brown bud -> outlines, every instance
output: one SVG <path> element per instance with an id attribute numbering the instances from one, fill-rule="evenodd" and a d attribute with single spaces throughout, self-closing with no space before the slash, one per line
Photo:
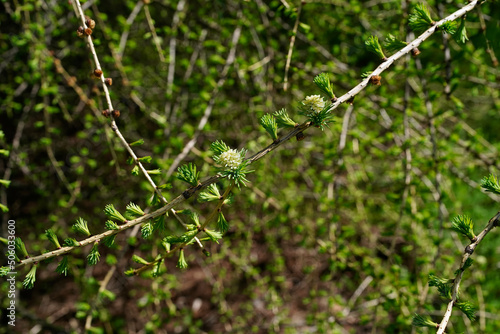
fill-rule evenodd
<path id="1" fill-rule="evenodd" d="M 113 118 L 118 118 L 120 115 L 120 111 L 118 110 L 113 110 L 112 113 Z"/>
<path id="2" fill-rule="evenodd" d="M 381 84 L 381 76 L 377 75 L 373 75 L 372 77 L 371 75 L 369 82 L 373 85 L 375 85 L 380 86 Z"/>
<path id="3" fill-rule="evenodd" d="M 305 137 L 305 136 L 303 132 L 300 132 L 296 134 L 296 137 L 297 141 L 301 141 L 306 138 Z"/>
<path id="4" fill-rule="evenodd" d="M 413 48 L 411 51 L 411 55 L 414 57 L 418 56 L 421 52 L 420 51 L 418 48 Z"/>
<path id="5" fill-rule="evenodd" d="M 338 100 L 337 97 L 333 96 L 335 97 L 331 98 L 331 102 L 334 103 Z"/>
<path id="6" fill-rule="evenodd" d="M 92 29 L 90 28 L 86 28 L 84 31 L 87 36 L 90 36 L 92 33 Z"/>
<path id="7" fill-rule="evenodd" d="M 353 102 L 355 97 L 354 96 L 352 97 L 345 102 L 349 104 L 352 105 L 353 105 Z"/>
<path id="8" fill-rule="evenodd" d="M 105 81 L 106 84 L 110 86 L 112 85 L 112 78 L 106 78 Z"/>
<path id="9" fill-rule="evenodd" d="M 95 21 L 90 18 L 91 17 L 85 16 L 85 23 L 90 29 L 94 29 L 95 27 Z"/>
<path id="10" fill-rule="evenodd" d="M 106 117 L 107 118 L 109 118 L 111 114 L 109 110 L 110 109 L 106 109 L 102 111 L 102 115 Z"/>
<path id="11" fill-rule="evenodd" d="M 81 26 L 79 26 L 77 30 L 77 36 L 81 38 L 84 36 L 84 31 L 85 31 L 83 27 Z"/>
<path id="12" fill-rule="evenodd" d="M 93 71 L 93 75 L 97 78 L 100 78 L 101 77 L 103 73 L 101 69 L 96 69 Z"/>

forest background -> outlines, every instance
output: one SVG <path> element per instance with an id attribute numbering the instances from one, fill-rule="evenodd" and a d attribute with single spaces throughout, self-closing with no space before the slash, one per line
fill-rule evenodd
<path id="1" fill-rule="evenodd" d="M 98 246 L 100 261 L 94 266 L 86 262 L 91 246 L 76 249 L 69 254 L 67 276 L 56 273 L 61 257 L 37 263 L 34 287 L 22 288 L 29 267 L 19 268 L 17 283 L 17 327 L 5 328 L 8 300 L 2 292 L 2 332 L 39 333 L 386 333 L 435 332 L 411 326 L 416 313 L 440 323 L 448 302 L 429 284 L 429 274 L 453 279 L 468 240 L 450 229 L 454 216 L 469 215 L 478 233 L 498 211 L 499 196 L 481 191 L 480 180 L 489 174 L 498 175 L 500 139 L 500 74 L 497 57 L 500 53 L 500 3 L 485 0 L 465 17 L 468 40 L 461 41 L 451 34 L 439 30 L 419 46 L 419 56 L 403 56 L 381 74 L 381 85 L 369 85 L 352 101 L 332 110 L 333 120 L 324 130 L 312 126 L 251 165 L 247 186 L 233 187 L 230 201 L 221 208 L 229 228 L 220 241 L 200 240 L 169 256 L 157 268 L 129 277 L 125 273 L 166 254 L 164 237 L 183 234 L 186 228 L 170 213 L 161 229 L 142 224 L 118 234 L 112 247 Z M 128 144 L 143 139 L 145 143 L 133 147 L 155 184 L 164 186 L 161 192 L 169 202 L 191 187 L 177 178 L 177 168 L 191 162 L 196 166 L 202 181 L 217 173 L 210 144 L 220 139 L 233 149 L 248 149 L 247 158 L 274 142 L 260 123 L 263 116 L 285 108 L 295 123 L 306 122 L 301 101 L 311 95 L 324 95 L 312 81 L 319 73 L 327 73 L 336 96 L 342 96 L 383 63 L 364 43 L 373 35 L 382 42 L 391 34 L 401 41 L 412 41 L 418 36 L 407 25 L 418 1 L 363 1 L 83 1 L 84 13 L 96 22 L 91 36 L 105 77 L 111 78 L 110 95 L 115 108 L 121 111 L 115 121 Z M 54 250 L 49 229 L 62 241 L 67 238 L 85 239 L 71 228 L 82 217 L 93 235 L 105 231 L 105 206 L 110 204 L 123 213 L 131 201 L 148 213 L 158 206 L 151 205 L 154 189 L 137 168 L 102 112 L 108 108 L 100 80 L 90 77 L 96 67 L 85 36 L 79 39 L 77 30 L 82 24 L 73 1 L 3 1 L 0 13 L 0 153 L 2 236 L 6 237 L 9 218 L 16 221 L 16 236 L 22 238 L 30 257 Z M 460 296 L 475 306 L 475 322 L 455 308 L 446 332 L 489 333 L 500 332 L 499 233 L 493 230 L 474 251 L 472 267 L 464 273 Z M 185 223 L 196 213 L 203 223 L 219 206 L 200 200 L 198 193 L 175 208 Z M 467 4 L 463 1 L 424 1 L 435 21 L 443 18 Z M 222 195 L 231 182 L 220 178 L 216 184 Z M 2 281 L 2 291 L 7 292 L 8 282 Z M 280 128 L 278 136 L 291 132 Z"/>

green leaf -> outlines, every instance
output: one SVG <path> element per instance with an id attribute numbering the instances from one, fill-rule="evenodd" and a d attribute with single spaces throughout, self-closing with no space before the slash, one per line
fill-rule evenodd
<path id="1" fill-rule="evenodd" d="M 151 163 L 152 159 L 152 157 L 150 156 L 147 156 L 139 158 L 138 157 L 137 161 L 143 163 Z"/>
<path id="2" fill-rule="evenodd" d="M 26 258 L 30 257 L 29 256 L 24 243 L 21 239 L 20 237 L 16 237 L 15 240 L 15 246 L 17 253 L 17 254 L 21 255 L 20 257 Z"/>
<path id="3" fill-rule="evenodd" d="M 219 155 L 231 149 L 222 141 L 216 140 L 218 141 L 212 143 L 210 147 L 211 150 L 217 155 Z"/>
<path id="4" fill-rule="evenodd" d="M 217 243 L 218 243 L 218 240 L 222 238 L 222 232 L 212 231 L 214 230 L 205 229 L 205 231 L 204 231 L 208 236 L 211 240 Z"/>
<path id="5" fill-rule="evenodd" d="M 76 221 L 76 223 L 72 225 L 73 230 L 77 232 L 86 236 L 90 236 L 91 234 L 88 228 L 87 221 L 86 222 L 83 218 L 79 217 Z"/>
<path id="6" fill-rule="evenodd" d="M 455 302 L 454 305 L 455 306 L 461 310 L 469 319 L 469 320 L 474 321 L 476 320 L 476 310 L 474 306 L 469 302 L 466 301 L 462 302 Z"/>
<path id="7" fill-rule="evenodd" d="M 136 275 L 136 270 L 132 268 L 129 269 L 124 272 L 124 274 L 128 277 L 130 277 Z"/>
<path id="8" fill-rule="evenodd" d="M 473 223 L 470 217 L 466 215 L 459 215 L 453 219 L 451 229 L 460 234 L 464 235 L 472 241 L 476 237 L 473 230 Z"/>
<path id="9" fill-rule="evenodd" d="M 386 37 L 386 38 L 384 42 L 386 50 L 390 52 L 396 52 L 405 47 L 408 43 L 398 40 L 394 35 L 390 34 Z"/>
<path id="10" fill-rule="evenodd" d="M 457 30 L 457 26 L 456 22 L 452 21 L 447 21 L 445 22 L 439 26 L 440 29 L 445 32 L 451 35 L 453 35 L 455 34 Z"/>
<path id="11" fill-rule="evenodd" d="M 415 6 L 413 13 L 409 17 L 409 27 L 417 34 L 421 34 L 435 24 L 430 15 L 429 10 L 424 4 L 420 3 Z"/>
<path id="12" fill-rule="evenodd" d="M 500 185 L 498 181 L 497 177 L 492 174 L 491 173 L 488 177 L 484 177 L 481 181 L 481 187 L 487 192 L 491 192 L 496 194 L 500 194 Z"/>
<path id="13" fill-rule="evenodd" d="M 121 222 L 125 222 L 127 221 L 124 216 L 123 216 L 116 210 L 112 204 L 109 204 L 105 206 L 104 213 L 109 217 L 112 219 L 117 220 Z"/>
<path id="14" fill-rule="evenodd" d="M 177 175 L 176 177 L 180 180 L 185 182 L 191 185 L 192 186 L 197 186 L 199 183 L 199 178 L 200 172 L 197 172 L 196 166 L 194 164 L 190 163 L 189 164 L 183 165 L 177 168 Z"/>
<path id="15" fill-rule="evenodd" d="M 74 239 L 72 238 L 66 238 L 64 242 L 65 246 L 72 247 L 79 247 L 80 245 L 80 243 Z"/>
<path id="16" fill-rule="evenodd" d="M 55 233 L 50 229 L 49 229 L 45 231 L 45 233 L 48 239 L 51 243 L 55 245 L 56 248 L 61 248 L 60 244 L 59 243 L 58 239 Z"/>
<path id="17" fill-rule="evenodd" d="M 102 239 L 102 243 L 107 247 L 109 248 L 113 246 L 116 236 L 116 234 L 111 235 L 107 236 Z"/>
<path id="18" fill-rule="evenodd" d="M 465 43 L 468 39 L 467 33 L 465 25 L 465 18 L 464 16 L 461 20 L 460 24 L 456 31 L 454 35 L 455 40 L 458 42 Z"/>
<path id="19" fill-rule="evenodd" d="M 216 185 L 217 184 L 210 184 L 206 189 L 206 190 L 200 193 L 198 197 L 198 201 L 201 202 L 206 202 L 218 200 L 221 198 L 221 195 Z"/>
<path id="20" fill-rule="evenodd" d="M 150 221 L 147 221 L 149 222 L 143 224 L 141 228 L 141 234 L 144 239 L 147 239 L 152 235 L 153 231 L 153 227 Z"/>
<path id="21" fill-rule="evenodd" d="M 96 241 L 93 246 L 90 252 L 87 257 L 87 258 L 89 265 L 96 265 L 98 262 L 100 258 L 100 255 L 98 249 L 98 244 Z"/>
<path id="22" fill-rule="evenodd" d="M 439 287 L 440 285 L 447 284 L 452 284 L 454 280 L 450 279 L 441 278 L 435 275 L 431 274 L 429 276 L 429 283 L 428 283 L 430 287 L 434 286 Z"/>
<path id="23" fill-rule="evenodd" d="M 5 213 L 9 212 L 9 211 L 8 207 L 3 204 L 0 203 L 0 210 Z"/>
<path id="24" fill-rule="evenodd" d="M 133 169 L 131 170 L 131 174 L 135 176 L 138 176 L 140 173 L 140 169 L 138 165 L 135 165 Z"/>
<path id="25" fill-rule="evenodd" d="M 161 275 L 161 265 L 163 262 L 163 260 L 158 260 L 160 261 L 157 261 L 152 271 L 152 277 L 157 277 Z"/>
<path id="26" fill-rule="evenodd" d="M 387 59 L 385 55 L 379 42 L 378 37 L 374 36 L 370 36 L 365 42 L 365 46 L 366 45 L 368 50 L 373 53 L 377 55 L 380 59 L 384 60 Z"/>
<path id="27" fill-rule="evenodd" d="M 68 261 L 68 257 L 66 256 L 65 255 L 58 265 L 56 269 L 56 272 L 65 276 L 67 276 L 68 270 L 69 270 Z"/>
<path id="28" fill-rule="evenodd" d="M 157 231 L 164 232 L 166 231 L 166 227 L 165 220 L 166 215 L 160 215 L 154 219 L 153 227 L 153 231 Z"/>
<path id="29" fill-rule="evenodd" d="M 23 284 L 24 288 L 28 289 L 32 289 L 36 280 L 36 274 L 37 266 L 35 265 L 33 265 L 28 273 L 25 278 L 23 282 Z"/>
<path id="30" fill-rule="evenodd" d="M 138 257 L 140 256 L 134 254 L 132 258 L 133 261 L 139 264 L 146 265 L 150 264 L 150 263 L 141 257 Z"/>
<path id="31" fill-rule="evenodd" d="M 0 179 L 0 184 L 6 187 L 7 189 L 10 186 L 11 182 L 12 181 L 8 180 Z"/>
<path id="32" fill-rule="evenodd" d="M 142 145 L 144 144 L 144 140 L 143 139 L 139 139 L 139 140 L 133 142 L 128 145 L 131 146 L 137 146 Z"/>
<path id="33" fill-rule="evenodd" d="M 177 267 L 181 269 L 186 269 L 188 266 L 187 262 L 186 262 L 184 254 L 184 250 L 182 248 L 180 251 L 179 258 L 177 263 Z"/>
<path id="34" fill-rule="evenodd" d="M 427 327 L 437 329 L 439 326 L 440 325 L 427 318 L 424 318 L 424 317 L 417 314 L 414 314 L 412 321 L 412 325 L 416 327 Z"/>
<path id="35" fill-rule="evenodd" d="M 266 114 L 262 117 L 261 117 L 259 122 L 261 125 L 271 137 L 274 140 L 278 139 L 277 138 L 277 130 L 278 128 L 277 123 L 275 117 L 269 114 Z"/>
<path id="36" fill-rule="evenodd" d="M 285 108 L 282 109 L 278 111 L 275 111 L 273 115 L 274 115 L 279 128 L 293 128 L 299 124 L 297 123 L 291 119 L 287 113 Z"/>
<path id="37" fill-rule="evenodd" d="M 226 233 L 228 231 L 229 227 L 229 225 L 222 212 L 219 212 L 219 214 L 217 222 L 217 226 L 218 230 L 222 233 Z"/>
<path id="38" fill-rule="evenodd" d="M 132 218 L 137 217 L 143 216 L 145 214 L 141 208 L 137 205 L 132 202 L 131 202 L 127 205 L 126 210 L 126 215 L 127 215 Z"/>
<path id="39" fill-rule="evenodd" d="M 119 227 L 114 221 L 108 220 L 105 223 L 105 228 L 108 230 L 118 230 L 119 228 Z"/>
<path id="40" fill-rule="evenodd" d="M 333 91 L 333 88 L 328 75 L 325 73 L 320 73 L 320 74 L 316 76 L 313 80 L 313 82 L 317 85 L 319 89 L 331 99 L 335 99 L 336 97 Z"/>

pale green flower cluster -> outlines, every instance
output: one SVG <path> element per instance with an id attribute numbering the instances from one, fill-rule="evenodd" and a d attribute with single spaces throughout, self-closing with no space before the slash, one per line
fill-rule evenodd
<path id="1" fill-rule="evenodd" d="M 310 108 L 313 112 L 319 113 L 325 106 L 325 102 L 321 96 L 319 95 L 310 95 L 305 98 L 302 102 L 302 103 L 306 108 Z"/>
<path id="2" fill-rule="evenodd" d="M 218 161 L 220 164 L 231 169 L 235 169 L 239 167 L 243 160 L 240 153 L 236 150 L 234 149 L 230 149 L 220 154 Z"/>

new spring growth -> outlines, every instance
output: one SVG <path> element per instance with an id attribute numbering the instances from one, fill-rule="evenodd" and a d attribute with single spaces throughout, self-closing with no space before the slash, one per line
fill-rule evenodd
<path id="1" fill-rule="evenodd" d="M 408 43 L 405 42 L 397 39 L 396 37 L 391 34 L 389 34 L 384 41 L 385 49 L 390 52 L 396 52 L 405 47 Z M 413 48 L 411 51 L 412 56 L 416 56 L 420 54 L 420 52 L 418 48 Z"/>
<path id="2" fill-rule="evenodd" d="M 368 50 L 373 53 L 377 55 L 381 60 L 385 61 L 388 59 L 385 55 L 379 42 L 378 37 L 374 36 L 370 36 L 365 42 L 366 45 Z"/>
<path id="3" fill-rule="evenodd" d="M 87 257 L 87 258 L 89 265 L 96 265 L 98 262 L 100 258 L 100 254 L 98 251 L 98 242 L 95 242 L 90 252 Z"/>
<path id="4" fill-rule="evenodd" d="M 275 111 L 273 115 L 276 119 L 277 124 L 279 128 L 293 128 L 299 125 L 297 123 L 289 117 L 288 113 L 287 113 L 285 108 L 282 109 L 278 111 Z"/>
<path id="5" fill-rule="evenodd" d="M 465 17 L 466 16 L 462 17 L 460 24 L 454 36 L 455 40 L 458 42 L 465 43 L 468 39 L 466 30 L 465 25 Z"/>
<path id="6" fill-rule="evenodd" d="M 32 289 L 36 280 L 36 274 L 37 266 L 35 265 L 34 264 L 26 276 L 23 282 L 23 285 L 25 289 Z"/>
<path id="7" fill-rule="evenodd" d="M 88 228 L 87 221 L 86 222 L 83 218 L 79 217 L 76 221 L 76 222 L 72 227 L 74 231 L 84 235 L 86 236 L 90 236 L 91 234 Z"/>
<path id="8" fill-rule="evenodd" d="M 325 102 L 321 96 L 319 95 L 310 95 L 305 98 L 302 102 L 305 108 L 317 113 L 321 112 L 325 106 Z"/>
<path id="9" fill-rule="evenodd" d="M 181 269 L 186 269 L 188 266 L 187 262 L 186 262 L 184 254 L 184 250 L 182 249 L 181 248 L 179 255 L 178 264 L 177 262 L 177 267 Z"/>
<path id="10" fill-rule="evenodd" d="M 471 321 L 475 321 L 476 319 L 476 309 L 470 302 L 466 301 L 458 301 L 454 303 L 454 306 L 458 307 L 468 318 Z"/>
<path id="11" fill-rule="evenodd" d="M 200 193 L 198 197 L 198 201 L 201 202 L 206 202 L 213 201 L 221 199 L 221 195 L 216 185 L 217 184 L 210 184 L 206 189 L 206 190 Z"/>
<path id="12" fill-rule="evenodd" d="M 424 4 L 420 3 L 416 5 L 412 14 L 410 14 L 409 21 L 409 27 L 417 34 L 421 34 L 432 26 L 435 25 L 435 21 L 431 18 L 429 10 Z"/>
<path id="13" fill-rule="evenodd" d="M 252 172 L 251 170 L 248 170 L 248 162 L 245 158 L 246 151 L 247 150 L 243 149 L 238 152 L 237 150 L 229 148 L 223 141 L 217 141 L 211 144 L 211 150 L 217 154 L 213 156 L 214 161 L 220 165 L 221 175 L 235 181 L 236 185 L 239 187 L 249 181 L 245 177 L 246 174 Z"/>
<path id="14" fill-rule="evenodd" d="M 424 318 L 424 317 L 417 314 L 413 315 L 412 326 L 419 327 L 427 327 L 437 329 L 439 326 L 440 325 L 436 323 L 427 318 Z"/>
<path id="15" fill-rule="evenodd" d="M 274 140 L 278 139 L 277 132 L 278 127 L 276 119 L 273 115 L 267 114 L 265 114 L 260 120 L 259 122 L 261 125 L 272 138 Z"/>
<path id="16" fill-rule="evenodd" d="M 58 239 L 55 233 L 50 229 L 49 229 L 45 231 L 46 236 L 49 241 L 56 246 L 57 249 L 61 248 L 60 244 L 59 243 Z"/>
<path id="17" fill-rule="evenodd" d="M 238 168 L 241 164 L 243 160 L 243 158 L 240 153 L 236 150 L 235 149 L 231 149 L 222 153 L 218 156 L 218 162 L 225 167 L 233 170 Z"/>
<path id="18" fill-rule="evenodd" d="M 229 228 L 229 225 L 222 212 L 219 212 L 219 214 L 217 222 L 217 227 L 220 232 L 223 233 L 227 232 Z"/>
<path id="19" fill-rule="evenodd" d="M 126 213 L 125 215 L 133 219 L 144 215 L 145 214 L 143 210 L 137 205 L 131 202 L 127 205 L 126 209 Z"/>
<path id="20" fill-rule="evenodd" d="M 15 237 L 15 246 L 17 254 L 24 258 L 29 258 L 29 256 L 24 243 L 21 239 L 22 238 L 17 237 L 16 239 Z"/>
<path id="21" fill-rule="evenodd" d="M 68 261 L 68 257 L 66 256 L 65 255 L 58 265 L 56 269 L 56 272 L 65 276 L 67 276 L 68 270 L 69 270 Z"/>
<path id="22" fill-rule="evenodd" d="M 200 172 L 197 172 L 196 166 L 194 164 L 190 163 L 189 164 L 183 165 L 177 168 L 177 175 L 176 177 L 180 180 L 185 182 L 191 185 L 192 186 L 197 186 L 199 183 L 199 178 Z"/>
<path id="23" fill-rule="evenodd" d="M 484 177 L 481 181 L 481 187 L 487 192 L 491 192 L 500 195 L 500 185 L 498 180 L 496 176 L 492 174 L 491 173 L 488 177 Z"/>
<path id="24" fill-rule="evenodd" d="M 384 41 L 385 49 L 390 52 L 394 52 L 398 51 L 406 46 L 408 43 L 405 42 L 397 39 L 394 35 L 390 34 L 389 34 Z"/>
<path id="25" fill-rule="evenodd" d="M 120 214 L 114 207 L 112 204 L 109 204 L 105 206 L 104 213 L 109 217 L 112 219 L 122 222 L 126 222 L 126 221 L 125 217 Z"/>
<path id="26" fill-rule="evenodd" d="M 306 97 L 301 103 L 300 114 L 305 115 L 313 125 L 324 130 L 324 126 L 328 126 L 328 123 L 333 122 L 332 117 L 333 117 L 329 111 L 330 103 L 327 104 L 320 95 L 312 95 Z M 300 140 L 298 136 L 296 140 Z"/>
<path id="27" fill-rule="evenodd" d="M 142 234 L 143 239 L 148 239 L 153 233 L 153 226 L 150 221 L 145 223 L 144 223 L 141 228 L 141 236 Z"/>
<path id="28" fill-rule="evenodd" d="M 313 81 L 318 87 L 321 91 L 329 97 L 333 104 L 337 99 L 333 91 L 333 89 L 329 78 L 327 74 L 325 73 L 321 73 L 314 78 Z"/>
<path id="29" fill-rule="evenodd" d="M 471 242 L 475 241 L 476 237 L 473 230 L 473 225 L 474 225 L 470 217 L 466 215 L 460 215 L 456 217 L 455 217 L 452 222 L 451 229 L 458 233 L 463 235 L 468 238 Z"/>

